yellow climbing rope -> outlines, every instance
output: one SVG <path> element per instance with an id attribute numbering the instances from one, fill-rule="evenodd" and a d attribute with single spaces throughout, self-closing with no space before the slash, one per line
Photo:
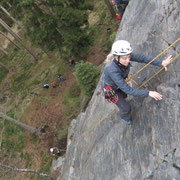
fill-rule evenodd
<path id="1" fill-rule="evenodd" d="M 148 66 L 159 57 L 163 54 L 171 47 L 177 43 L 179 40 L 180 42 L 180 38 L 179 38 L 169 46 L 163 51 L 159 54 L 142 68 L 132 75 L 127 78 L 126 81 L 127 82 L 131 81 L 130 80 L 136 84 L 137 85 L 139 84 L 133 79 L 132 78 L 138 74 Z M 140 88 L 146 84 L 148 82 L 155 76 L 162 71 L 165 67 L 162 67 L 160 70 L 147 80 L 141 85 L 137 88 Z M 179 57 L 179 53 L 175 58 L 173 58 L 169 64 Z"/>
<path id="2" fill-rule="evenodd" d="M 163 67 L 158 71 L 154 74 L 148 79 L 139 86 L 138 88 L 140 88 L 144 86 L 146 84 L 153 78 L 163 70 L 164 68 L 175 60 L 180 56 L 180 54 L 176 55 L 170 62 L 170 63 L 169 63 L 165 66 Z"/>

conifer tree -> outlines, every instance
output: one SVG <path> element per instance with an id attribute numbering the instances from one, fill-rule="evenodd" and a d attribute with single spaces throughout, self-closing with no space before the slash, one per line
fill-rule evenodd
<path id="1" fill-rule="evenodd" d="M 75 70 L 75 76 L 81 88 L 81 89 L 84 93 L 86 95 L 89 97 L 91 97 L 96 87 L 97 81 L 98 83 L 98 78 L 100 73 L 99 68 L 93 65 L 88 63 L 89 62 L 85 62 L 81 61 L 83 62 L 77 64 Z"/>
<path id="2" fill-rule="evenodd" d="M 23 22 L 23 26 L 25 27 L 26 31 L 26 36 L 30 39 L 33 44 L 38 45 L 45 49 L 49 51 L 53 51 L 55 49 L 59 49 L 61 53 L 65 53 L 68 57 L 70 56 L 75 58 L 86 52 L 87 48 L 90 43 L 90 38 L 87 32 L 88 24 L 86 11 L 88 7 L 84 0 L 23 0 L 2 0 L 2 4 L 4 5 L 8 3 L 11 4 L 10 12 L 12 13 L 14 17 Z"/>

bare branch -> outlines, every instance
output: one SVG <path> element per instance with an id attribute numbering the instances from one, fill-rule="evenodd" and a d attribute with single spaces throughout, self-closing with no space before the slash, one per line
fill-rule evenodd
<path id="1" fill-rule="evenodd" d="M 8 11 L 2 6 L 0 6 L 0 7 L 4 13 L 14 21 L 23 31 L 25 31 L 21 24 L 17 21 L 16 20 L 16 19 L 12 17 Z"/>
<path id="2" fill-rule="evenodd" d="M 1 62 L 0 61 L 0 66 L 2 66 L 8 73 L 10 70 L 10 68 Z M 1 97 L 1 93 L 0 95 Z"/>
<path id="3" fill-rule="evenodd" d="M 50 175 L 42 173 L 39 173 L 38 171 L 30 169 L 19 169 L 6 165 L 0 163 L 0 166 L 6 168 L 7 168 L 13 171 L 20 172 L 33 173 L 39 176 L 46 177 L 50 179 L 50 180 L 54 180 L 53 179 Z"/>
<path id="4" fill-rule="evenodd" d="M 2 118 L 9 121 L 13 122 L 17 125 L 18 125 L 23 128 L 34 134 L 39 135 L 40 135 L 41 132 L 39 131 L 42 129 L 34 127 L 33 127 L 23 123 L 19 121 L 8 116 L 7 116 L 1 112 L 0 113 L 0 118 Z"/>
<path id="5" fill-rule="evenodd" d="M 7 36 L 6 37 L 6 33 L 5 35 L 1 30 L 0 33 L 1 34 L 6 38 L 19 49 L 21 48 L 16 44 Z"/>
<path id="6" fill-rule="evenodd" d="M 0 48 L 0 50 L 3 54 L 8 55 L 8 54 L 4 49 Z"/>
<path id="7" fill-rule="evenodd" d="M 2 130 L 0 136 L 0 150 L 1 152 L 2 139 L 4 130 L 4 126 L 2 128 Z M 3 120 L 3 125 L 4 125 L 4 121 Z"/>

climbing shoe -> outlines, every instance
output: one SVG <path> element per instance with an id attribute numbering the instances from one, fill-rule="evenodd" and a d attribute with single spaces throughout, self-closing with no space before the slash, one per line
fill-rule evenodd
<path id="1" fill-rule="evenodd" d="M 122 121 L 128 125 L 131 125 L 133 123 L 131 122 L 133 121 L 129 120 L 122 119 Z"/>

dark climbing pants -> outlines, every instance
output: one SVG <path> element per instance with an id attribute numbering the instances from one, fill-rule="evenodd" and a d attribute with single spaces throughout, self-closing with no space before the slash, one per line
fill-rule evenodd
<path id="1" fill-rule="evenodd" d="M 125 120 L 131 120 L 131 107 L 130 103 L 126 100 L 127 95 L 119 89 L 115 91 L 117 92 L 116 93 L 118 96 L 118 102 L 116 104 L 119 109 L 119 113 L 121 118 Z"/>
<path id="2" fill-rule="evenodd" d="M 115 4 L 118 11 L 119 11 L 120 17 L 121 19 L 122 17 L 124 12 L 129 2 L 129 0 L 115 0 Z M 121 4 L 124 4 L 124 8 L 122 8 Z"/>

